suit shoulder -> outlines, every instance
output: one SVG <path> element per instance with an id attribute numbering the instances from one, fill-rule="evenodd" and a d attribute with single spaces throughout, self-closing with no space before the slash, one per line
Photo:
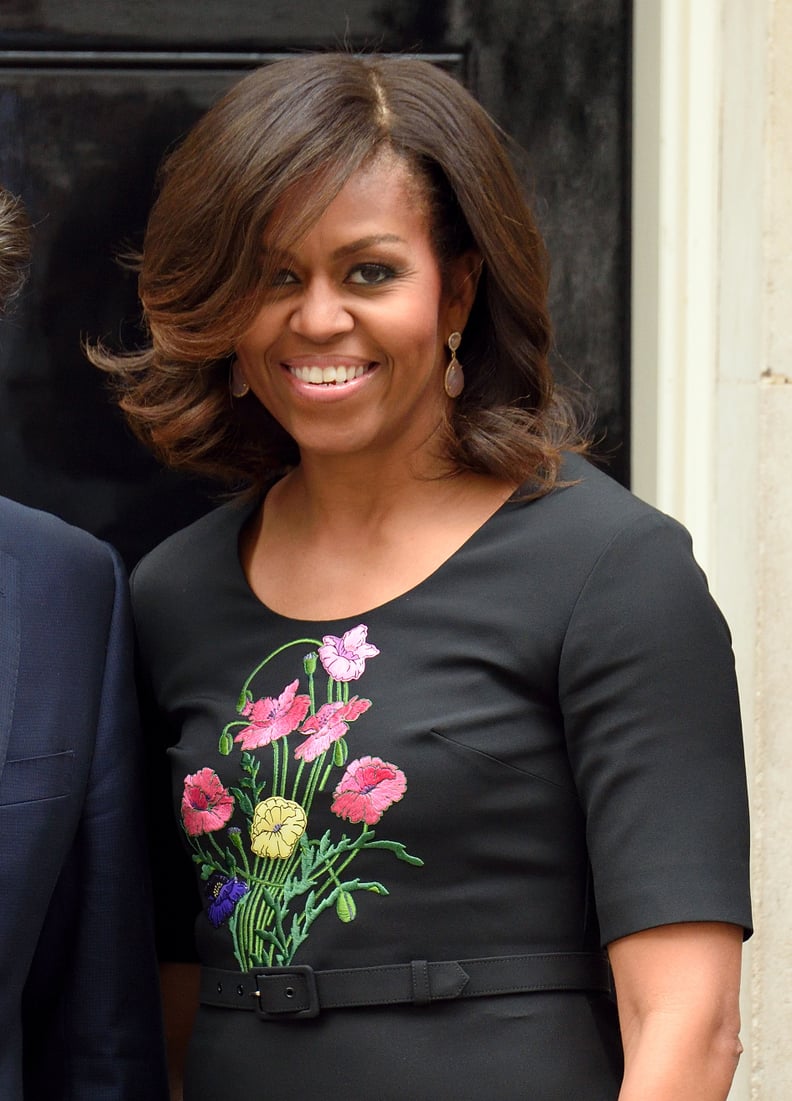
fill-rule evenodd
<path id="1" fill-rule="evenodd" d="M 111 570 L 118 557 L 114 549 L 91 534 L 49 513 L 23 505 L 5 498 L 0 498 L 0 548 L 29 562 L 39 562 L 57 566 L 60 571 L 72 570 L 84 574 L 90 574 L 98 568 Z"/>

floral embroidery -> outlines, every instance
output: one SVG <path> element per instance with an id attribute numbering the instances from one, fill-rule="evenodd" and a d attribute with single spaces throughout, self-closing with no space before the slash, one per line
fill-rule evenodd
<path id="1" fill-rule="evenodd" d="M 270 653 L 246 678 L 235 707 L 240 718 L 228 722 L 220 734 L 218 750 L 226 758 L 239 746 L 240 782 L 226 788 L 215 771 L 207 767 L 185 778 L 181 820 L 205 885 L 208 919 L 215 928 L 228 927 L 239 968 L 288 965 L 309 935 L 314 921 L 331 907 L 340 921 L 348 925 L 357 917 L 356 891 L 387 896 L 383 883 L 350 878 L 349 865 L 363 850 L 384 850 L 410 865 L 421 866 L 423 861 L 408 853 L 401 842 L 376 839 L 373 827 L 405 793 L 408 785 L 401 769 L 375 756 L 361 756 L 347 765 L 347 740 L 352 725 L 372 707 L 370 699 L 349 695 L 349 682 L 363 676 L 367 661 L 381 652 L 367 641 L 367 627 L 361 623 L 339 637 L 328 635 L 321 639 L 297 639 Z M 254 697 L 252 685 L 276 656 L 296 646 L 310 647 L 302 662 L 306 690 L 300 693 L 300 678 L 291 681 L 278 695 Z M 333 792 L 330 808 L 340 821 L 362 825 L 356 837 L 327 830 L 318 837 L 310 837 L 310 814 L 316 798 L 324 797 L 333 769 L 345 769 Z M 319 664 L 327 677 L 325 698 L 317 701 L 316 675 Z M 262 749 L 272 761 L 271 773 L 262 768 Z M 243 818 L 247 828 L 228 824 L 235 814 Z"/>
<path id="2" fill-rule="evenodd" d="M 307 818 L 304 810 L 298 803 L 273 795 L 255 806 L 251 831 L 251 849 L 256 855 L 280 859 L 285 859 L 290 856 L 306 828 Z"/>
<path id="3" fill-rule="evenodd" d="M 243 749 L 249 750 L 265 746 L 277 739 L 287 735 L 296 729 L 305 717 L 310 706 L 309 697 L 296 695 L 299 682 L 296 680 L 287 686 L 277 699 L 267 697 L 254 701 L 248 700 L 240 712 L 253 721 L 235 736 L 234 740 L 240 742 Z"/>
<path id="4" fill-rule="evenodd" d="M 366 659 L 379 655 L 379 650 L 367 641 L 367 627 L 361 624 L 347 632 L 340 638 L 331 635 L 323 636 L 323 643 L 318 649 L 318 655 L 323 667 L 330 677 L 339 682 L 346 682 L 360 678 L 364 671 Z"/>
<path id="5" fill-rule="evenodd" d="M 307 740 L 295 749 L 294 757 L 310 763 L 327 750 L 331 744 L 343 737 L 349 730 L 349 722 L 354 720 L 371 706 L 371 701 L 366 699 L 360 700 L 356 696 L 346 703 L 335 703 L 323 704 L 317 713 L 308 717 L 301 727 L 301 733 L 310 735 Z"/>
<path id="6" fill-rule="evenodd" d="M 403 772 L 394 766 L 375 757 L 365 756 L 351 763 L 334 792 L 334 801 L 331 808 L 334 813 L 352 823 L 365 822 L 369 825 L 375 825 L 391 805 L 401 799 L 406 789 L 406 780 Z"/>
<path id="7" fill-rule="evenodd" d="M 218 873 L 210 877 L 206 890 L 206 895 L 209 902 L 207 913 L 210 922 L 218 929 L 231 915 L 237 903 L 247 891 L 247 885 L 240 879 L 230 879 Z"/>
<path id="8" fill-rule="evenodd" d="M 232 816 L 234 808 L 234 800 L 222 784 L 216 773 L 211 768 L 203 768 L 196 773 L 185 778 L 182 802 L 182 818 L 186 832 L 191 836 L 195 836 L 220 830 Z"/>

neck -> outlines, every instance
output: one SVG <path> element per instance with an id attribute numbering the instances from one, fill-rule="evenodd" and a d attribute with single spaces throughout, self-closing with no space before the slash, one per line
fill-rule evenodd
<path id="1" fill-rule="evenodd" d="M 367 459 L 358 463 L 346 455 L 338 461 L 333 457 L 304 456 L 299 466 L 274 487 L 265 506 L 297 536 L 307 540 L 319 539 L 344 546 L 353 531 L 358 544 L 388 540 L 394 532 L 421 531 L 432 525 L 441 514 L 447 516 L 450 522 L 460 509 L 489 511 L 507 499 L 514 487 L 488 476 L 465 472 L 449 477 L 447 468 L 438 463 L 421 471 L 411 470 L 408 464 L 397 468 L 391 463 L 381 466 Z"/>

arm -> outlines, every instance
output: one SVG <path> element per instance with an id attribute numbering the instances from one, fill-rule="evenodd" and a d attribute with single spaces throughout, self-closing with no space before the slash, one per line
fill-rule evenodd
<path id="1" fill-rule="evenodd" d="M 742 1048 L 739 1039 L 739 995 L 742 928 L 722 923 L 703 922 L 661 926 L 627 936 L 609 944 L 609 953 L 614 976 L 625 1059 L 625 1074 L 618 1101 L 725 1101 Z"/>
<path id="2" fill-rule="evenodd" d="M 161 964 L 160 971 L 171 1101 L 182 1101 L 182 1082 L 187 1049 L 199 1000 L 199 983 L 200 969 L 198 964 L 169 962 Z"/>

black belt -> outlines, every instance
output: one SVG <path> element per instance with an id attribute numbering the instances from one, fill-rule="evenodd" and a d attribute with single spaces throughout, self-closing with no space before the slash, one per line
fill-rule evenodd
<path id="1" fill-rule="evenodd" d="M 607 958 L 601 953 L 563 952 L 436 962 L 419 960 L 404 964 L 317 971 L 306 965 L 238 972 L 205 967 L 201 971 L 200 1001 L 205 1005 L 254 1011 L 263 1019 L 288 1020 L 315 1017 L 323 1009 L 406 1004 L 421 1006 L 437 1001 L 513 993 L 584 990 L 611 993 L 610 971 Z"/>

